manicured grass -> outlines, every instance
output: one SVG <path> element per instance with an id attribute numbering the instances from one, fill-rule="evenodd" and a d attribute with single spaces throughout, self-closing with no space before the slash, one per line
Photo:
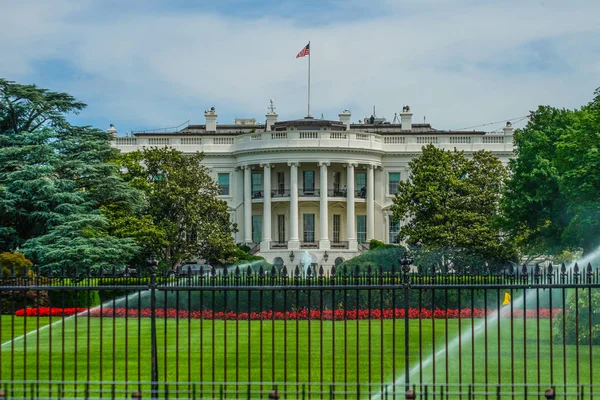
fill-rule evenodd
<path id="1" fill-rule="evenodd" d="M 157 340 L 159 379 L 165 382 L 282 382 L 391 383 L 400 379 L 404 371 L 404 320 L 318 321 L 229 321 L 158 319 L 157 324 Z M 476 333 L 475 340 L 471 341 L 471 319 L 459 321 L 455 320 L 410 320 L 409 325 L 409 366 L 412 371 L 410 383 L 512 383 L 549 383 L 551 371 L 555 385 L 561 385 L 566 374 L 567 383 L 577 383 L 577 372 L 581 383 L 600 382 L 600 367 L 594 367 L 594 376 L 590 377 L 590 350 L 600 355 L 600 347 L 551 345 L 549 319 L 529 319 L 501 320 L 500 327 L 493 322 Z M 1 316 L 2 350 L 0 354 L 1 380 L 108 381 L 149 381 L 151 377 L 150 319 L 96 318 L 80 317 L 72 318 L 53 318 L 54 324 L 48 325 L 50 318 Z M 434 364 L 426 361 L 433 352 L 439 353 Z M 483 325 L 483 320 L 475 319 L 475 326 Z M 457 340 L 459 329 L 463 332 L 462 339 Z M 29 332 L 25 339 L 19 336 Z"/>

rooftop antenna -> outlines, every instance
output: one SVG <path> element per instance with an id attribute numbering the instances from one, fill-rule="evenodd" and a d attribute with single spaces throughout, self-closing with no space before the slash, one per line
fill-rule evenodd
<path id="1" fill-rule="evenodd" d="M 321 119 L 324 120 L 324 115 L 322 112 L 321 117 Z"/>
<path id="2" fill-rule="evenodd" d="M 373 116 L 376 117 L 376 109 L 374 104 L 373 107 Z"/>
<path id="3" fill-rule="evenodd" d="M 426 118 L 424 115 L 423 118 L 424 124 L 426 124 Z"/>
<path id="4" fill-rule="evenodd" d="M 396 124 L 396 123 L 400 124 L 401 123 L 399 118 L 397 114 L 398 113 L 394 113 L 394 116 L 392 124 Z"/>
<path id="5" fill-rule="evenodd" d="M 275 114 L 275 112 L 276 106 L 275 108 L 274 103 L 272 99 L 270 99 L 270 105 L 269 103 L 268 109 L 269 113 L 274 114 Z"/>

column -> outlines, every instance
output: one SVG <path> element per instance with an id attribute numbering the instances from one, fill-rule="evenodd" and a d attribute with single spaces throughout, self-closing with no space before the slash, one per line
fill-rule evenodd
<path id="1" fill-rule="evenodd" d="M 251 177 L 251 165 L 247 165 L 242 167 L 244 170 L 244 219 L 243 217 L 244 225 L 244 243 L 252 243 L 252 208 Z"/>
<path id="2" fill-rule="evenodd" d="M 263 176 L 264 180 L 263 187 L 263 196 L 264 200 L 263 209 L 263 223 L 262 234 L 261 251 L 269 250 L 271 239 L 271 169 L 271 165 L 267 163 L 261 165 L 264 171 Z"/>
<path id="3" fill-rule="evenodd" d="M 389 243 L 389 231 L 390 215 L 390 211 L 387 211 L 386 209 L 384 216 L 384 226 L 385 224 L 384 231 L 383 242 L 385 243 Z"/>
<path id="4" fill-rule="evenodd" d="M 299 249 L 300 247 L 298 229 L 298 167 L 299 163 L 295 162 L 289 162 L 290 170 L 290 229 L 288 245 L 288 249 Z"/>
<path id="5" fill-rule="evenodd" d="M 349 249 L 355 251 L 358 249 L 356 237 L 355 226 L 355 205 L 354 198 L 355 194 L 354 173 L 354 168 L 358 165 L 355 163 L 348 163 L 347 166 L 347 219 L 347 239 L 349 243 Z"/>
<path id="6" fill-rule="evenodd" d="M 320 230 L 319 249 L 323 249 L 326 250 L 330 249 L 330 241 L 328 237 L 328 195 L 327 190 L 328 186 L 327 181 L 327 167 L 331 164 L 328 162 L 319 162 L 320 170 Z"/>
<path id="7" fill-rule="evenodd" d="M 374 228 L 375 224 L 374 219 L 374 196 L 375 192 L 374 177 L 374 171 L 376 167 L 375 165 L 367 165 L 367 188 L 366 192 L 367 200 L 366 198 L 367 212 L 367 241 L 368 241 L 374 238 Z"/>

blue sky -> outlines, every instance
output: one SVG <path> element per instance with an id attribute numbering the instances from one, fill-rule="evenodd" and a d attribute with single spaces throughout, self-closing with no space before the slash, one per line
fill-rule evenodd
<path id="1" fill-rule="evenodd" d="M 232 123 L 235 117 L 253 117 L 262 122 L 270 99 L 274 100 L 281 119 L 304 117 L 306 111 L 307 59 L 294 59 L 297 52 L 311 39 L 312 115 L 335 119 L 343 109 L 351 109 L 353 122 L 370 115 L 375 104 L 378 115 L 390 119 L 408 103 L 419 122 L 424 117 L 438 129 L 453 129 L 522 116 L 541 104 L 572 108 L 590 101 L 594 88 L 600 85 L 600 28 L 596 18 L 600 13 L 600 2 L 593 0 L 557 1 L 469 0 L 277 1 L 223 0 L 219 1 L 97 0 L 10 1 L 0 0 L 3 34 L 0 38 L 0 77 L 71 93 L 89 106 L 72 121 L 105 129 L 112 122 L 123 135 L 125 131 L 176 126 L 183 122 L 204 123 L 203 110 L 216 106 L 220 123 Z"/>

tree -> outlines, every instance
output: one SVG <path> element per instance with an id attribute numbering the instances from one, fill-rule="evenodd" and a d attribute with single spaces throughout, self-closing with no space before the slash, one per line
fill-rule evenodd
<path id="1" fill-rule="evenodd" d="M 201 153 L 186 155 L 172 148 L 147 148 L 142 150 L 121 155 L 121 164 L 124 177 L 132 185 L 145 193 L 148 205 L 146 212 L 152 219 L 152 225 L 147 221 L 143 226 L 147 236 L 137 235 L 145 252 L 154 252 L 167 267 L 174 267 L 186 260 L 194 259 L 200 256 L 214 263 L 223 263 L 233 261 L 236 253 L 236 247 L 232 237 L 235 227 L 231 222 L 226 202 L 218 199 L 219 187 L 210 176 L 207 168 L 201 164 L 203 157 Z M 126 229 L 124 221 L 120 221 L 121 229 Z"/>
<path id="2" fill-rule="evenodd" d="M 451 261 L 456 265 L 460 264 L 472 266 L 495 262 L 503 263 L 514 257 L 514 252 L 510 243 L 503 236 L 496 222 L 499 212 L 499 201 L 507 174 L 506 169 L 497 158 L 488 152 L 482 151 L 474 153 L 472 159 L 468 159 L 462 152 L 445 151 L 429 145 L 423 148 L 422 154 L 409 162 L 411 173 L 408 180 L 400 182 L 392 209 L 395 218 L 406 221 L 400 227 L 400 237 L 410 245 L 421 247 L 431 254 L 437 253 L 447 263 Z"/>
<path id="3" fill-rule="evenodd" d="M 6 134 L 24 132 L 33 132 L 44 127 L 60 127 L 70 125 L 66 122 L 65 115 L 71 113 L 77 113 L 87 106 L 67 93 L 54 92 L 31 85 L 22 85 L 0 78 L 0 131 Z"/>
<path id="4" fill-rule="evenodd" d="M 141 192 L 127 184 L 120 176 L 114 161 L 119 152 L 110 146 L 110 134 L 93 128 L 72 126 L 66 121 L 64 113 L 80 111 L 85 105 L 66 94 L 0 80 L 0 188 L 0 248 L 6 250 L 21 249 L 44 270 L 55 268 L 74 268 L 79 263 L 88 261 L 94 265 L 79 266 L 97 269 L 111 260 L 113 266 L 125 266 L 136 251 L 131 239 L 112 237 L 109 233 L 108 219 L 99 211 L 107 207 L 119 208 L 125 212 L 136 213 L 144 207 L 144 199 Z M 122 258 L 90 256 L 96 246 Z"/>
<path id="5" fill-rule="evenodd" d="M 505 227 L 527 253 L 553 254 L 582 249 L 585 256 L 600 246 L 600 88 L 594 100 L 587 105 L 575 110 L 558 109 L 548 106 L 541 106 L 531 114 L 531 119 L 525 128 L 515 132 L 516 158 L 509 163 L 511 175 L 502 205 L 506 216 Z"/>

